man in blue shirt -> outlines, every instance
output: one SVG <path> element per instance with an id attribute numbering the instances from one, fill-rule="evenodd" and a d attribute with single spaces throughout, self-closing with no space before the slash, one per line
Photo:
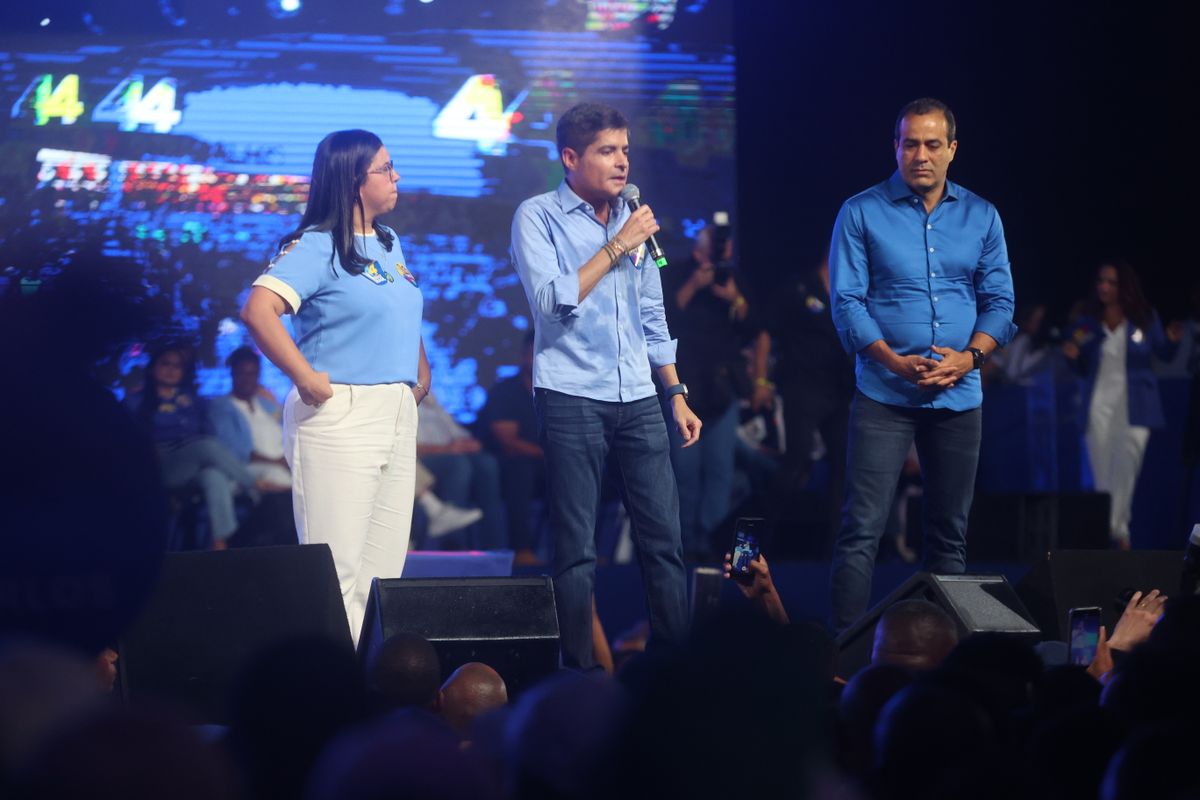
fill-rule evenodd
<path id="1" fill-rule="evenodd" d="M 592 650 L 592 601 L 595 559 L 594 527 L 605 460 L 610 451 L 617 460 L 643 575 L 652 634 L 658 643 L 679 643 L 686 634 L 686 581 L 681 548 L 678 497 L 670 462 L 666 426 L 650 375 L 651 366 L 658 372 L 685 448 L 698 440 L 702 422 L 687 408 L 687 389 L 676 376 L 675 345 L 666 326 L 660 275 L 642 245 L 659 228 L 648 205 L 633 212 L 620 196 L 629 172 L 628 122 L 616 108 L 586 103 L 571 108 L 557 123 L 557 143 L 566 175 L 557 190 L 530 198 L 517 209 L 512 226 L 512 257 L 529 301 L 535 325 L 533 384 L 541 444 L 545 455 L 551 523 L 555 532 L 555 590 L 564 667 L 587 670 L 596 666 Z"/>
<path id="2" fill-rule="evenodd" d="M 834 227 L 830 253 L 832 316 L 843 346 L 857 356 L 857 390 L 851 410 L 845 505 L 833 561 L 832 600 L 834 628 L 842 632 L 866 611 L 876 553 L 905 457 L 915 439 L 924 481 L 925 569 L 939 574 L 964 572 L 966 523 L 972 499 L 980 443 L 982 390 L 978 370 L 992 350 L 1012 338 L 1013 287 L 1001 221 L 993 205 L 945 178 L 957 148 L 955 116 L 941 101 L 925 98 L 906 104 L 897 118 L 894 143 L 898 168 L 891 178 L 847 200 L 840 211 Z"/>

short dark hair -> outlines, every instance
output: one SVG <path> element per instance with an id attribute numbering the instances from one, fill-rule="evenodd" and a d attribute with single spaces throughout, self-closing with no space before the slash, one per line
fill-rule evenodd
<path id="1" fill-rule="evenodd" d="M 261 360 L 259 355 L 253 348 L 243 345 L 234 350 L 226 359 L 226 365 L 232 370 L 238 365 L 245 362 L 252 362 L 261 367 Z"/>
<path id="2" fill-rule="evenodd" d="M 900 125 L 904 118 L 910 115 L 924 115 L 939 111 L 945 116 L 947 123 L 948 142 L 956 141 L 956 119 L 951 109 L 943 102 L 937 99 L 929 97 L 924 97 L 909 102 L 902 107 L 896 119 L 894 131 L 894 137 L 897 142 L 900 138 Z"/>
<path id="3" fill-rule="evenodd" d="M 440 662 L 435 649 L 430 642 L 417 634 L 401 633 L 391 637 L 384 642 L 367 666 L 367 676 L 368 688 L 385 708 L 390 709 L 412 706 L 430 708 L 437 697 L 441 682 Z"/>
<path id="4" fill-rule="evenodd" d="M 570 109 L 560 117 L 556 129 L 556 141 L 560 157 L 564 149 L 569 148 L 581 155 L 602 130 L 627 130 L 629 126 L 627 118 L 618 110 L 610 106 L 594 103 L 580 103 Z"/>

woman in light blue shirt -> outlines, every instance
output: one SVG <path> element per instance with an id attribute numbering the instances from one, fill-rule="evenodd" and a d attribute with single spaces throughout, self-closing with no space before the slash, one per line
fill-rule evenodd
<path id="1" fill-rule="evenodd" d="M 284 407 L 284 452 L 293 473 L 293 507 L 301 543 L 327 543 L 332 550 L 354 642 L 358 641 L 372 577 L 400 577 L 408 547 L 415 477 L 416 406 L 427 393 L 431 374 L 420 337 L 422 299 L 414 276 L 408 270 L 393 231 L 377 221 L 396 206 L 398 177 L 388 151 L 376 135 L 359 129 L 331 133 L 317 147 L 307 208 L 298 228 L 282 240 L 279 253 L 254 284 L 241 316 L 262 352 L 295 382 Z M 289 336 L 280 319 L 284 313 L 294 314 L 295 341 Z"/>

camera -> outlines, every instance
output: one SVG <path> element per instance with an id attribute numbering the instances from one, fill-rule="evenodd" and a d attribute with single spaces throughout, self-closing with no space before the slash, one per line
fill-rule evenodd
<path id="1" fill-rule="evenodd" d="M 734 267 L 732 260 L 726 257 L 726 249 L 732 234 L 728 213 L 724 211 L 718 211 L 713 214 L 709 240 L 709 259 L 714 266 L 714 283 L 723 284 L 727 282 L 733 273 Z"/>

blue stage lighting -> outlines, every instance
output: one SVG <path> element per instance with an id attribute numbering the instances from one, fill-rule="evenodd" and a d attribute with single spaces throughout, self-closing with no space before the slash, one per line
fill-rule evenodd
<path id="1" fill-rule="evenodd" d="M 267 0 L 266 7 L 269 13 L 274 17 L 278 19 L 284 19 L 294 17 L 299 13 L 302 4 L 300 0 Z"/>

